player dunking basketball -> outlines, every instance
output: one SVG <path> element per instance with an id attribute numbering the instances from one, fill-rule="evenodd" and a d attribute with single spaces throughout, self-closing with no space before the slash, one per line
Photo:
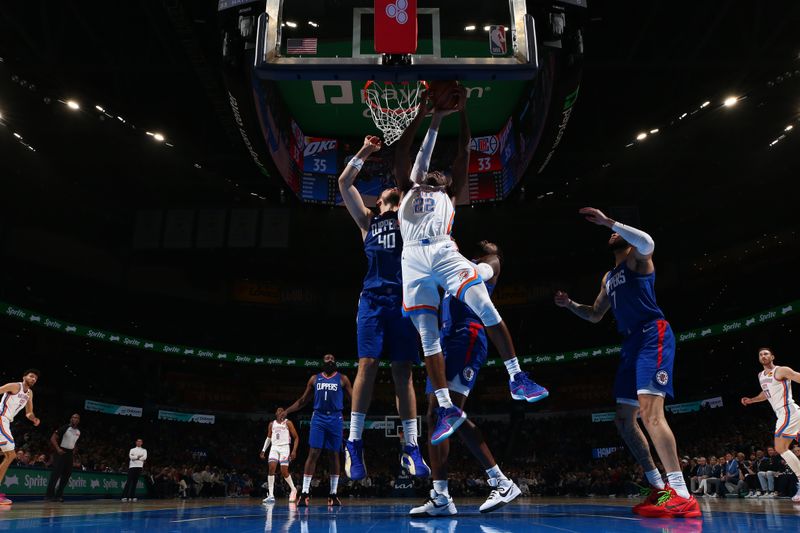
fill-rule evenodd
<path id="1" fill-rule="evenodd" d="M 307 507 L 310 502 L 310 488 L 317 461 L 323 449 L 330 451 L 330 490 L 328 500 L 328 506 L 340 506 L 341 503 L 337 495 L 340 467 L 340 456 L 343 432 L 343 419 L 342 414 L 344 393 L 347 393 L 348 398 L 352 398 L 352 387 L 348 377 L 338 373 L 335 358 L 332 354 L 327 354 L 323 357 L 322 372 L 311 376 L 303 395 L 284 411 L 284 417 L 302 408 L 313 399 L 313 410 L 309 440 L 310 451 L 305 464 L 301 497 L 297 503 L 298 507 Z"/>
<path id="2" fill-rule="evenodd" d="M 0 484 L 1 484 L 9 467 L 15 456 L 15 442 L 10 427 L 14 418 L 19 411 L 25 408 L 26 416 L 36 427 L 41 422 L 35 415 L 33 409 L 33 393 L 32 388 L 38 380 L 40 372 L 35 369 L 29 369 L 23 374 L 21 382 L 4 384 L 0 389 L 2 396 L 0 403 L 0 449 L 5 457 L 0 465 Z M 0 505 L 11 505 L 12 501 L 3 494 L 0 494 Z"/>
<path id="3" fill-rule="evenodd" d="M 624 335 L 621 358 L 615 380 L 614 389 L 617 404 L 615 421 L 620 434 L 637 461 L 642 467 L 651 486 L 649 494 L 644 502 L 634 507 L 634 512 L 647 517 L 696 517 L 701 515 L 700 507 L 694 497 L 689 494 L 679 463 L 675 438 L 664 417 L 665 396 L 673 397 L 673 366 L 675 347 L 675 339 L 670 326 L 656 302 L 655 293 L 655 269 L 652 257 L 655 245 L 651 236 L 640 230 L 612 220 L 596 209 L 587 207 L 579 211 L 589 222 L 610 228 L 614 231 L 608 243 L 615 256 L 615 267 L 603 277 L 600 292 L 592 306 L 574 303 L 565 292 L 557 291 L 555 298 L 556 305 L 567 308 L 579 317 L 594 323 L 599 322 L 610 308 L 615 316 L 619 332 Z M 668 485 L 664 483 L 650 453 L 649 445 L 637 422 L 637 413 L 641 418 L 661 461 L 667 471 Z"/>
<path id="4" fill-rule="evenodd" d="M 397 400 L 398 413 L 402 421 L 406 442 L 402 459 L 403 465 L 413 476 L 426 477 L 430 475 L 430 469 L 424 461 L 417 444 L 416 402 L 412 379 L 412 366 L 419 361 L 417 333 L 410 319 L 402 315 L 401 251 L 403 246 L 397 216 L 400 198 L 399 189 L 391 188 L 383 191 L 377 201 L 378 214 L 367 208 L 354 182 L 364 163 L 370 155 L 381 148 L 381 141 L 377 137 L 367 136 L 361 149 L 349 162 L 339 178 L 339 188 L 346 207 L 361 232 L 368 267 L 358 305 L 357 332 L 359 365 L 354 384 L 349 436 L 345 444 L 345 472 L 352 480 L 360 480 L 366 477 L 362 434 L 368 409 L 371 401 L 380 357 L 385 354 L 390 359 Z"/>
<path id="5" fill-rule="evenodd" d="M 476 382 L 477 376 L 488 355 L 488 345 L 484 327 L 477 315 L 462 301 L 446 293 L 441 306 L 442 331 L 441 339 L 445 361 L 447 382 L 453 403 L 462 409 Z M 488 485 L 493 488 L 488 499 L 478 508 L 482 512 L 489 512 L 497 509 L 512 501 L 521 494 L 520 489 L 502 473 L 478 428 L 468 419 L 460 427 L 458 434 L 489 476 Z M 433 475 L 433 489 L 428 500 L 421 506 L 413 508 L 410 512 L 411 516 L 420 515 L 436 516 L 457 514 L 457 510 L 449 493 L 447 475 L 449 451 L 449 441 L 443 441 L 438 446 L 429 445 L 429 454 Z M 501 272 L 501 255 L 497 244 L 482 240 L 479 244 L 480 257 L 474 260 L 477 269 L 487 277 L 485 284 L 489 294 L 493 291 Z M 429 380 L 426 391 L 429 396 L 428 422 L 431 427 L 435 424 L 435 412 L 438 404 Z"/>
<path id="6" fill-rule="evenodd" d="M 280 465 L 281 474 L 290 488 L 289 502 L 295 502 L 297 494 L 293 481 L 289 472 L 289 465 L 296 457 L 299 440 L 299 436 L 292 422 L 285 417 L 285 412 L 282 408 L 278 408 L 275 420 L 268 425 L 267 436 L 260 454 L 261 459 L 265 458 L 266 450 L 270 448 L 268 460 L 268 495 L 262 503 L 270 503 L 275 501 L 274 493 L 275 473 L 277 465 Z"/>
<path id="7" fill-rule="evenodd" d="M 763 371 L 758 373 L 758 377 L 762 392 L 753 398 L 743 397 L 740 402 L 745 406 L 768 400 L 777 417 L 776 429 L 774 435 L 774 441 L 775 449 L 798 478 L 797 491 L 791 501 L 800 503 L 800 459 L 789 449 L 793 440 L 800 440 L 800 410 L 792 397 L 792 382 L 800 383 L 800 373 L 786 366 L 776 366 L 774 362 L 775 356 L 770 348 L 760 348 L 758 355 L 759 361 L 763 367 Z"/>
<path id="8" fill-rule="evenodd" d="M 434 110 L 429 128 L 413 165 L 410 169 L 410 146 L 424 116 L 432 108 L 429 99 L 425 97 L 425 104 L 398 141 L 394 162 L 394 174 L 402 193 L 398 215 L 403 242 L 401 262 L 403 283 L 403 311 L 411 317 L 421 337 L 427 373 L 439 406 L 437 413 L 438 422 L 431 435 L 431 443 L 437 444 L 450 437 L 466 418 L 465 413 L 452 402 L 448 388 L 438 326 L 439 286 L 463 301 L 478 315 L 488 334 L 504 361 L 509 373 L 512 398 L 534 402 L 547 396 L 547 390 L 536 384 L 520 369 L 508 329 L 494 306 L 475 266 L 460 253 L 450 235 L 455 217 L 455 199 L 466 185 L 469 156 L 470 132 L 465 108 L 467 91 L 462 87 L 457 87 L 458 102 L 454 110 Z M 442 117 L 457 110 L 460 116 L 460 130 L 457 154 L 450 177 L 439 171 L 427 172 Z"/>

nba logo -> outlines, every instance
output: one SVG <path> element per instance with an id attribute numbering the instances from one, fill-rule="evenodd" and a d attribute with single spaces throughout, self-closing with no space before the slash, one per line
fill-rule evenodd
<path id="1" fill-rule="evenodd" d="M 491 55 L 498 56 L 506 55 L 507 52 L 506 35 L 505 27 L 501 25 L 492 25 L 489 32 L 490 50 Z"/>

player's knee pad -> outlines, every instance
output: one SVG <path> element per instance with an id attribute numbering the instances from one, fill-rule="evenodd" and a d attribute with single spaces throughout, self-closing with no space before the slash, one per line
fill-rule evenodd
<path id="1" fill-rule="evenodd" d="M 480 283 L 469 288 L 464 295 L 464 302 L 479 316 L 485 327 L 490 327 L 498 324 L 503 320 L 495 307 L 484 284 Z"/>
<path id="2" fill-rule="evenodd" d="M 423 350 L 426 357 L 434 355 L 442 351 L 439 332 L 437 316 L 429 313 L 416 313 L 411 315 L 411 319 L 420 335 Z"/>

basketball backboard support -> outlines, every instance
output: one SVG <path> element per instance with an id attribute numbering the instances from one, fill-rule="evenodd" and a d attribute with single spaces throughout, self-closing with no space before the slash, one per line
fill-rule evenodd
<path id="1" fill-rule="evenodd" d="M 527 12 L 525 0 L 483 3 L 483 21 L 475 20 L 478 16 L 460 2 L 437 2 L 435 6 L 420 5 L 417 9 L 419 29 L 419 46 L 417 52 L 409 56 L 407 64 L 399 65 L 386 64 L 386 56 L 374 51 L 374 6 L 372 0 L 266 0 L 266 10 L 258 17 L 254 67 L 255 76 L 264 80 L 367 80 L 402 81 L 447 79 L 466 80 L 529 80 L 535 77 L 539 65 L 536 32 L 533 16 Z M 490 54 L 488 31 L 493 24 L 503 26 L 509 34 L 508 54 Z M 290 45 L 290 41 L 306 44 L 305 48 Z M 442 44 L 457 43 L 446 51 Z M 442 35 L 446 23 L 447 35 Z M 353 46 L 349 51 L 345 44 Z"/>

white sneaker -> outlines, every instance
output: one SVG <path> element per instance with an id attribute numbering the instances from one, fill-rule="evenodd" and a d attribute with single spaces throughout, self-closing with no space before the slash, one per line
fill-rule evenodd
<path id="1" fill-rule="evenodd" d="M 443 519 L 440 519 L 435 521 L 418 521 L 410 520 L 409 525 L 413 528 L 418 529 L 425 533 L 455 533 L 456 531 L 458 521 L 454 519 L 447 520 Z"/>
<path id="2" fill-rule="evenodd" d="M 779 494 L 778 491 L 774 491 L 769 494 L 769 498 L 775 499 L 779 498 Z"/>
<path id="3" fill-rule="evenodd" d="M 796 503 L 800 503 L 800 482 L 798 482 L 797 486 L 797 490 L 796 494 L 792 497 L 791 501 Z"/>
<path id="4" fill-rule="evenodd" d="M 129 501 L 128 498 L 122 498 L 121 501 L 122 502 L 124 503 Z"/>
<path id="5" fill-rule="evenodd" d="M 452 497 L 438 493 L 434 490 L 431 490 L 429 499 L 422 505 L 411 509 L 408 515 L 415 516 L 447 516 L 457 514 L 457 510 L 454 504 Z"/>
<path id="6" fill-rule="evenodd" d="M 749 499 L 758 497 L 755 492 L 756 491 L 750 490 L 747 495 L 744 496 L 744 498 Z"/>
<path id="7" fill-rule="evenodd" d="M 294 489 L 290 492 L 289 497 L 289 503 L 293 503 L 296 501 L 297 497 L 297 493 L 296 489 Z"/>
<path id="8" fill-rule="evenodd" d="M 129 501 L 136 502 L 139 500 L 137 498 L 133 498 Z"/>
<path id="9" fill-rule="evenodd" d="M 270 495 L 268 496 L 262 500 L 262 503 L 271 503 L 275 502 L 275 498 L 274 495 Z"/>
<path id="10" fill-rule="evenodd" d="M 500 508 L 509 503 L 521 495 L 521 491 L 513 481 L 506 479 L 498 481 L 490 478 L 489 484 L 496 487 L 491 492 L 488 498 L 479 508 L 480 513 L 487 513 Z"/>

